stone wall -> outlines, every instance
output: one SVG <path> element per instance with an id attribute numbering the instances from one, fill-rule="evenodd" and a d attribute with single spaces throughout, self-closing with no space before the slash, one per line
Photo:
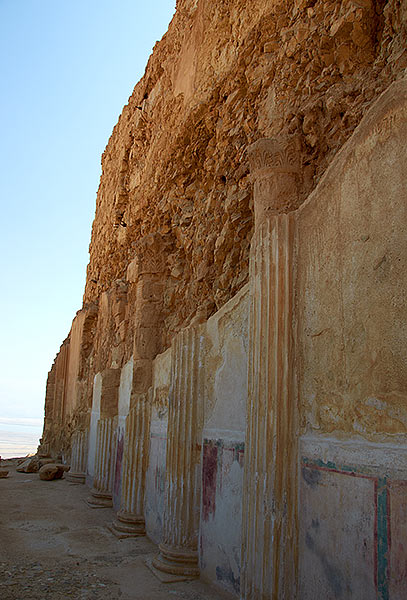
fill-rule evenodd
<path id="1" fill-rule="evenodd" d="M 125 106 L 102 157 L 102 175 L 97 198 L 83 308 L 93 306 L 99 313 L 83 365 L 87 375 L 77 390 L 68 389 L 69 402 L 79 393 L 89 419 L 94 375 L 106 368 L 122 368 L 134 354 L 134 346 L 144 336 L 140 320 L 148 318 L 148 310 L 161 320 L 147 327 L 158 329 L 152 354 L 164 352 L 178 331 L 194 321 L 204 321 L 230 299 L 248 282 L 250 241 L 253 234 L 253 197 L 247 148 L 258 139 L 273 136 L 296 135 L 303 156 L 294 209 L 301 204 L 317 184 L 329 164 L 380 93 L 406 69 L 407 12 L 404 3 L 397 0 L 336 1 L 332 0 L 253 0 L 249 7 L 242 0 L 224 0 L 216 5 L 208 0 L 177 2 L 177 10 L 165 36 L 156 44 L 144 74 Z M 144 246 L 150 234 L 161 249 L 153 251 L 164 260 L 150 276 L 149 286 L 156 287 L 155 298 L 137 314 L 139 287 L 136 262 L 149 251 Z M 55 452 L 69 452 L 70 432 L 60 439 L 60 423 L 46 426 Z M 75 413 L 62 418 L 64 432 L 76 429 Z M 46 401 L 50 415 L 52 398 Z M 63 385 L 58 375 L 56 385 Z"/>
<path id="2" fill-rule="evenodd" d="M 407 136 L 406 9 L 401 1 L 254 1 L 249 8 L 239 2 L 180 1 L 168 32 L 157 46 L 106 147 L 93 229 L 84 306 L 78 314 L 48 376 L 42 453 L 60 454 L 74 466 L 73 479 L 92 486 L 89 507 L 113 506 L 117 515 L 110 528 L 117 537 L 148 534 L 159 546 L 151 568 L 167 576 L 202 577 L 244 600 L 341 598 L 394 600 L 405 597 L 407 444 L 406 301 L 406 143 Z"/>

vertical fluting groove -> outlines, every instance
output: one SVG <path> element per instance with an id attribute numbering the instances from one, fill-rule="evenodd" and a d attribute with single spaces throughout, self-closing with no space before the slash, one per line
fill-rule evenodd
<path id="1" fill-rule="evenodd" d="M 141 422 L 142 416 L 142 412 L 140 404 L 138 404 L 134 412 L 134 422 L 133 429 L 135 438 L 134 443 L 134 448 L 135 452 L 133 458 L 133 467 L 135 476 L 134 479 L 134 486 L 132 492 L 132 504 L 139 505 L 139 494 L 141 490 L 137 483 L 139 483 L 142 475 L 141 448 L 142 423 Z"/>
<path id="2" fill-rule="evenodd" d="M 130 417 L 131 413 L 129 413 L 126 418 L 125 423 L 124 443 L 123 452 L 123 465 L 121 487 L 121 504 L 124 510 L 128 510 L 129 483 L 129 475 L 130 457 L 129 453 L 130 445 Z"/>
<path id="3" fill-rule="evenodd" d="M 96 450 L 95 473 L 95 478 L 94 485 L 95 489 L 98 489 L 100 485 L 100 471 L 101 473 L 100 465 L 102 449 L 102 445 L 101 434 L 102 424 L 100 419 L 97 424 L 96 446 Z"/>
<path id="4" fill-rule="evenodd" d="M 291 585 L 288 578 L 293 569 L 289 563 L 294 540 L 295 514 L 293 487 L 296 483 L 295 466 L 295 442 L 292 438 L 294 423 L 293 415 L 294 401 L 292 386 L 292 335 L 293 235 L 293 220 L 291 215 L 275 215 L 261 224 L 253 237 L 250 268 L 251 294 L 251 304 L 249 315 L 248 409 L 244 484 L 242 553 L 243 559 L 241 596 L 246 600 L 292 598 L 287 591 Z"/>

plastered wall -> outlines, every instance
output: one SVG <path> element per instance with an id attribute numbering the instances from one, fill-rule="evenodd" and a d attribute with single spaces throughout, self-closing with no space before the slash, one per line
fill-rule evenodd
<path id="1" fill-rule="evenodd" d="M 241 513 L 245 428 L 245 416 L 247 396 L 247 341 L 248 285 L 237 296 L 230 301 L 201 327 L 202 349 L 200 367 L 204 383 L 204 423 L 201 442 L 201 498 L 199 544 L 201 575 L 207 579 L 216 581 L 224 588 L 234 592 L 238 591 L 240 575 Z M 146 477 L 145 514 L 147 534 L 156 542 L 161 542 L 164 514 L 166 474 L 166 454 L 168 415 L 168 398 L 170 393 L 172 349 L 154 359 L 153 382 L 153 404 L 150 429 L 150 441 L 149 464 Z"/>
<path id="2" fill-rule="evenodd" d="M 119 510 L 121 498 L 121 488 L 123 461 L 123 456 L 126 427 L 126 418 L 129 412 L 133 375 L 133 359 L 131 358 L 124 366 L 121 371 L 118 404 L 118 415 L 117 438 L 114 485 L 113 488 L 113 505 L 116 510 Z"/>
<path id="3" fill-rule="evenodd" d="M 171 368 L 171 347 L 165 352 L 155 358 L 153 369 L 153 402 L 150 427 L 149 460 L 146 476 L 145 512 L 146 530 L 148 535 L 157 543 L 161 542 L 162 534 L 164 513 L 165 491 L 166 455 L 169 392 Z"/>
<path id="4" fill-rule="evenodd" d="M 222 587 L 234 593 L 239 592 L 241 560 L 241 509 L 247 393 L 247 363 L 248 341 L 247 329 L 248 311 L 248 285 L 230 301 L 207 322 L 205 333 L 205 403 L 202 448 L 202 492 L 200 538 L 200 564 L 202 576 L 211 581 L 215 581 Z"/>
<path id="5" fill-rule="evenodd" d="M 407 177 L 407 81 L 392 85 L 379 100 L 334 162 L 317 188 L 297 215 L 297 366 L 301 416 L 300 477 L 300 590 L 302 599 L 327 598 L 402 599 L 407 595 L 407 546 L 405 534 L 407 523 L 407 241 Z"/>

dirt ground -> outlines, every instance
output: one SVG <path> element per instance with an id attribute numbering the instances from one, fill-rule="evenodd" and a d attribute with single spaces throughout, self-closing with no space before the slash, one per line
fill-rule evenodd
<path id="1" fill-rule="evenodd" d="M 9 477 L 0 481 L 0 600 L 63 600 L 70 598 L 77 600 L 220 600 L 226 597 L 200 581 L 161 583 L 145 565 L 145 560 L 157 554 L 157 547 L 146 537 L 118 540 L 106 527 L 115 517 L 114 509 L 91 509 L 84 502 L 90 491 L 85 485 L 72 484 L 66 480 L 42 481 L 37 474 L 16 473 L 15 469 L 16 463 L 3 460 L 1 468 L 10 470 Z"/>

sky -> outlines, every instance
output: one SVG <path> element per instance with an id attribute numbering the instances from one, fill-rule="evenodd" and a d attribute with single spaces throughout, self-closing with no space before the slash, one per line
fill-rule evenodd
<path id="1" fill-rule="evenodd" d="M 113 128 L 136 83 L 142 76 L 153 47 L 166 31 L 175 9 L 175 0 L 155 0 L 151 3 L 130 0 L 0 0 L 0 206 L 1 210 L 0 261 L 0 456 L 20 456 L 35 451 L 42 430 L 46 377 L 61 344 L 68 334 L 76 311 L 81 308 L 88 260 L 88 249 L 101 170 L 100 159 Z"/>

